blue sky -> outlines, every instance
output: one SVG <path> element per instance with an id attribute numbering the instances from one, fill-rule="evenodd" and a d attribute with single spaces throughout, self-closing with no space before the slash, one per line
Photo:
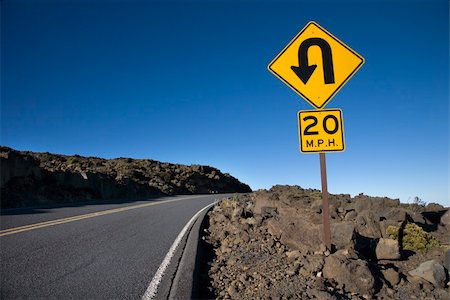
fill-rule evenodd
<path id="1" fill-rule="evenodd" d="M 309 21 L 314 20 L 336 36 L 365 58 L 365 64 L 329 103 L 326 108 L 341 108 L 344 116 L 346 152 L 327 154 L 328 186 L 331 193 L 365 194 L 398 198 L 406 202 L 417 196 L 428 202 L 439 202 L 449 207 L 449 4 L 447 0 L 401 1 L 147 1 L 15 1 L 1 1 L 1 144 L 18 149 L 109 158 L 118 157 L 148 158 L 175 163 L 212 165 L 248 183 L 253 189 L 268 188 L 275 184 L 296 184 L 306 188 L 320 188 L 319 155 L 299 153 L 296 111 L 313 108 L 267 70 L 267 65 Z"/>

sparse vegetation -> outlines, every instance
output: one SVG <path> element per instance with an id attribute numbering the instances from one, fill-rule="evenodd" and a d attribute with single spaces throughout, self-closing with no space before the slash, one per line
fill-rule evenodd
<path id="1" fill-rule="evenodd" d="M 404 228 L 397 226 L 390 226 L 385 230 L 391 239 L 399 240 L 400 235 L 402 237 L 400 243 L 404 250 L 425 251 L 439 245 L 438 241 L 430 234 L 426 232 L 419 226 L 413 223 L 408 223 Z"/>
<path id="2" fill-rule="evenodd" d="M 413 199 L 413 204 L 419 205 L 420 206 L 425 207 L 427 203 L 417 196 L 416 195 Z"/>
<path id="3" fill-rule="evenodd" d="M 400 227 L 399 226 L 395 226 L 391 225 L 387 227 L 386 232 L 391 239 L 398 240 L 400 229 Z"/>

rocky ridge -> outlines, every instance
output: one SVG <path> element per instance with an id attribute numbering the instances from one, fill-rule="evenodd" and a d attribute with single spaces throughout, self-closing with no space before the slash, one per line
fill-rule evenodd
<path id="1" fill-rule="evenodd" d="M 207 284 L 211 295 L 218 299 L 449 299 L 450 242 L 448 234 L 450 227 L 450 211 L 438 204 L 421 205 L 401 204 L 398 200 L 360 195 L 353 198 L 348 195 L 330 195 L 330 205 L 333 251 L 328 251 L 322 244 L 322 207 L 320 191 L 292 186 L 276 186 L 269 190 L 261 190 L 251 194 L 236 197 L 222 201 L 208 213 L 208 226 L 202 238 L 204 246 L 209 247 L 213 254 L 208 264 Z"/>
<path id="2" fill-rule="evenodd" d="M 135 159 L 127 158 L 105 159 L 94 157 L 84 157 L 77 155 L 70 156 L 26 151 L 19 151 L 6 147 L 0 146 L 0 161 L 1 175 L 0 179 L 2 208 L 27 206 L 95 199 L 136 199 L 161 195 L 246 192 L 252 191 L 249 187 L 230 175 L 210 166 L 172 164 L 146 159 Z"/>

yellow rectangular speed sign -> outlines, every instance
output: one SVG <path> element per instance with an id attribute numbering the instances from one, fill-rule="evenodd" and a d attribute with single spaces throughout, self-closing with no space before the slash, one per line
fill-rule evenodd
<path id="1" fill-rule="evenodd" d="M 339 109 L 327 109 L 329 110 L 298 111 L 299 141 L 300 139 L 300 151 L 304 153 L 333 152 L 340 152 L 345 150 L 345 146 L 343 124 L 342 111 Z"/>

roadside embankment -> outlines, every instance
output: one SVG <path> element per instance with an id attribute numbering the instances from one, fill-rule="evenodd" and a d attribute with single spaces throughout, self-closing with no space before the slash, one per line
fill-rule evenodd
<path id="1" fill-rule="evenodd" d="M 402 204 L 397 200 L 360 195 L 353 198 L 348 195 L 330 195 L 332 242 L 334 249 L 331 254 L 322 244 L 322 207 L 320 191 L 292 186 L 276 186 L 269 190 L 263 190 L 222 201 L 208 214 L 209 226 L 202 237 L 214 253 L 208 264 L 208 289 L 216 298 L 247 299 L 439 299 L 448 299 L 449 291 L 448 277 L 449 263 L 449 245 L 450 213 L 448 209 L 434 203 L 426 206 Z"/>
<path id="2" fill-rule="evenodd" d="M 232 176 L 217 169 L 209 166 L 172 164 L 148 159 L 135 159 L 127 158 L 105 159 L 94 157 L 71 156 L 46 153 L 38 153 L 27 151 L 19 151 L 6 147 L 0 146 L 0 166 L 1 208 L 7 208 L 73 202 L 100 199 L 140 199 L 148 197 L 164 195 L 251 192 L 250 187 Z"/>

